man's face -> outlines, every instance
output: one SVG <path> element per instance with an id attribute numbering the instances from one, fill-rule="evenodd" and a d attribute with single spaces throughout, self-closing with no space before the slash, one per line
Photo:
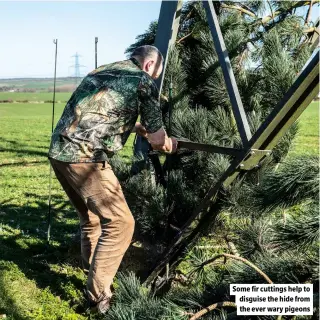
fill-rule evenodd
<path id="1" fill-rule="evenodd" d="M 145 60 L 143 66 L 143 70 L 149 74 L 153 79 L 157 79 L 161 74 L 163 70 L 163 63 L 161 59 L 156 55 L 154 55 L 154 56 Z"/>

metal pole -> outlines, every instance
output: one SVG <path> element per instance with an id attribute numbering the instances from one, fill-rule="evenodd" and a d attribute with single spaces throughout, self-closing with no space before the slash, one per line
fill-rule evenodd
<path id="1" fill-rule="evenodd" d="M 47 235 L 47 239 L 48 243 L 50 241 L 51 221 L 51 197 L 52 177 L 52 167 L 50 163 L 49 183 L 49 189 L 48 218 Z M 54 81 L 53 100 L 52 119 L 52 125 L 51 134 L 53 133 L 54 125 L 55 104 L 56 81 L 56 77 L 57 57 L 57 48 L 58 40 L 54 38 L 53 42 L 55 45 L 55 58 L 54 77 Z"/>
<path id="2" fill-rule="evenodd" d="M 169 128 L 168 133 L 170 137 L 172 134 L 172 114 L 173 108 L 172 99 L 173 101 L 172 96 L 172 91 L 173 87 L 172 80 L 172 76 L 171 79 L 169 87 Z"/>
<path id="3" fill-rule="evenodd" d="M 206 11 L 207 18 L 214 44 L 218 57 L 222 70 L 230 100 L 236 122 L 242 142 L 244 148 L 247 147 L 248 143 L 252 136 L 244 108 L 242 102 L 234 74 L 232 69 L 230 60 L 228 54 L 221 31 L 216 13 L 213 4 L 211 0 L 203 0 L 203 5 Z"/>
<path id="4" fill-rule="evenodd" d="M 95 69 L 97 69 L 97 49 L 98 37 L 95 37 Z"/>
<path id="5" fill-rule="evenodd" d="M 176 39 L 180 20 L 182 6 L 183 0 L 178 0 L 174 1 L 172 0 L 170 1 L 162 1 L 160 11 L 158 22 L 158 26 L 154 45 L 159 49 L 162 54 L 164 58 L 164 64 L 162 73 L 156 81 L 160 94 L 162 90 L 163 80 L 165 76 L 167 62 L 168 60 L 168 55 L 171 46 L 175 44 Z"/>
<path id="6" fill-rule="evenodd" d="M 162 0 L 158 22 L 158 26 L 155 40 L 154 44 L 159 50 L 162 54 L 164 58 L 163 70 L 159 78 L 155 82 L 159 90 L 159 94 L 161 93 L 163 81 L 165 75 L 166 67 L 168 59 L 168 52 L 170 51 L 170 47 L 175 43 L 178 30 L 181 13 L 182 5 L 183 0 L 176 0 L 166 1 Z M 160 183 L 165 186 L 164 176 L 162 168 L 158 155 L 148 155 L 142 151 L 145 150 L 151 149 L 150 145 L 146 139 L 141 137 L 136 137 L 134 145 L 134 150 L 135 154 L 142 153 L 144 160 L 145 164 L 147 164 L 150 158 L 155 169 L 157 180 Z"/>
<path id="7" fill-rule="evenodd" d="M 173 87 L 172 82 L 172 76 L 171 79 L 169 87 L 169 101 L 168 99 L 169 107 L 169 119 L 168 136 L 170 137 L 172 134 L 172 111 L 173 107 L 172 100 L 172 91 Z M 170 175 L 172 168 L 172 155 L 168 154 L 166 158 L 167 158 L 168 164 L 168 170 L 167 187 L 168 187 L 167 192 L 167 196 L 168 194 L 168 192 L 170 180 Z"/>

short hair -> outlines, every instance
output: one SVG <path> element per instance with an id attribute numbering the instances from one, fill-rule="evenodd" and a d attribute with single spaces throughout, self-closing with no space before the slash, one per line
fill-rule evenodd
<path id="1" fill-rule="evenodd" d="M 138 56 L 136 57 L 141 57 L 142 59 L 151 58 L 155 53 L 161 60 L 162 63 L 163 61 L 163 56 L 159 50 L 154 46 L 148 45 L 145 45 L 137 47 L 133 52 L 132 51 L 131 57 Z"/>

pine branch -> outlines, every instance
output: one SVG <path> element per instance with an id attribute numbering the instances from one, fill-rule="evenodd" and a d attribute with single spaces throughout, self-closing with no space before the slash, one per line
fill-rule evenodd
<path id="1" fill-rule="evenodd" d="M 289 14 L 292 10 L 303 6 L 310 5 L 312 4 L 313 5 L 317 3 L 320 3 L 320 0 L 312 0 L 310 1 L 298 1 L 291 7 L 285 10 L 283 9 L 278 10 L 272 13 L 274 14 L 270 15 L 269 15 L 261 19 L 260 22 L 263 25 L 265 25 L 271 21 L 275 19 L 281 15 L 285 15 Z"/>
<path id="2" fill-rule="evenodd" d="M 221 8 L 228 9 L 238 10 L 239 11 L 252 17 L 256 18 L 256 16 L 253 12 L 241 7 L 233 5 L 227 5 L 222 3 L 221 6 Z"/>
<path id="3" fill-rule="evenodd" d="M 192 31 L 185 36 L 184 36 L 175 42 L 178 44 L 180 43 L 187 38 L 193 34 L 194 30 L 194 29 L 193 27 Z"/>
<path id="4" fill-rule="evenodd" d="M 218 259 L 222 257 L 227 258 L 228 258 L 240 261 L 249 266 L 259 273 L 267 282 L 271 284 L 273 283 L 271 279 L 260 269 L 255 265 L 246 259 L 242 257 L 229 254 L 225 253 L 221 253 L 223 254 L 219 254 L 208 260 L 204 262 L 198 266 L 197 270 L 204 268 L 204 266 L 211 264 Z M 196 271 L 194 270 L 191 274 L 192 274 Z"/>
<path id="5" fill-rule="evenodd" d="M 154 43 L 157 30 L 158 22 L 156 21 L 154 21 L 150 23 L 148 28 L 144 33 L 137 36 L 136 39 L 135 43 L 131 44 L 125 51 L 125 55 L 126 53 L 128 56 L 138 47 L 144 45 L 153 45 Z"/>
<path id="6" fill-rule="evenodd" d="M 276 245 L 282 251 L 291 250 L 289 249 L 298 250 L 307 250 L 314 244 L 318 242 L 319 236 L 318 231 L 319 231 L 318 208 L 318 203 L 313 203 L 310 205 L 306 206 L 306 208 L 300 211 L 298 217 L 290 217 L 285 225 L 278 223 L 274 228 L 274 237 L 271 242 L 271 243 Z"/>
<path id="7" fill-rule="evenodd" d="M 316 27 L 312 27 L 310 28 L 304 29 L 303 32 L 306 33 L 310 33 L 314 32 L 318 34 L 319 35 L 320 35 L 319 31 Z"/>
<path id="8" fill-rule="evenodd" d="M 250 12 L 256 16 L 256 13 L 248 6 L 244 3 L 239 3 L 240 6 Z"/>
<path id="9" fill-rule="evenodd" d="M 280 252 L 276 252 L 271 248 L 263 253 L 258 253 L 251 257 L 251 260 L 257 265 L 276 283 L 302 283 L 310 279 L 313 279 L 310 281 L 317 281 L 318 275 L 318 252 L 315 246 L 312 248 L 308 248 L 308 251 L 304 250 L 285 250 Z M 228 283 L 263 283 L 264 279 L 257 273 L 252 271 L 246 264 L 235 263 L 228 265 L 228 273 L 225 277 L 225 281 Z"/>
<path id="10" fill-rule="evenodd" d="M 236 247 L 233 242 L 227 240 L 227 244 L 230 251 L 234 256 L 240 256 L 240 255 Z"/>
<path id="11" fill-rule="evenodd" d="M 271 15 L 272 16 L 274 16 L 274 14 L 272 6 L 269 0 L 267 0 L 267 3 L 270 9 Z"/>
<path id="12" fill-rule="evenodd" d="M 241 6 L 245 6 L 248 7 L 249 9 L 250 10 L 257 14 L 262 14 L 265 10 L 265 1 L 257 0 L 246 0 L 248 1 L 243 1 L 247 5 L 245 5 L 242 3 L 241 2 Z"/>
<path id="13" fill-rule="evenodd" d="M 180 21 L 180 26 L 183 26 L 186 21 L 190 18 L 192 13 L 193 13 L 195 8 L 193 6 L 192 8 L 188 13 L 183 20 Z"/>
<path id="14" fill-rule="evenodd" d="M 233 302 L 227 301 L 223 301 L 225 302 L 219 302 L 211 305 L 193 315 L 189 320 L 195 320 L 200 318 L 204 315 L 213 310 L 219 307 L 232 307 L 236 308 L 237 307 L 235 303 Z"/>
<path id="15" fill-rule="evenodd" d="M 318 157 L 314 156 L 301 156 L 292 159 L 288 162 L 282 164 L 277 171 L 271 172 L 266 172 L 260 184 L 255 190 L 252 204 L 257 210 L 261 210 L 265 212 L 270 212 L 277 207 L 282 208 L 286 208 L 309 200 L 316 199 L 319 193 L 319 170 Z"/>

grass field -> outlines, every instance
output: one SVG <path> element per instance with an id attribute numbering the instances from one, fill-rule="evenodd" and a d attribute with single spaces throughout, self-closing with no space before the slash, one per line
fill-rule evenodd
<path id="1" fill-rule="evenodd" d="M 75 214 L 67 201 L 56 179 L 53 179 L 53 211 L 52 244 L 48 247 L 45 242 L 48 206 L 48 198 L 49 166 L 47 159 L 47 153 L 51 129 L 52 104 L 0 104 L 0 265 L 0 314 L 7 314 L 7 319 L 86 319 L 73 311 L 81 302 L 84 277 L 79 267 L 79 247 L 75 245 L 75 254 L 70 253 L 70 243 L 78 229 L 78 222 Z M 128 144 L 122 153 L 125 160 L 129 158 L 133 138 L 133 134 Z M 57 120 L 63 109 L 64 104 L 56 104 Z"/>
<path id="2" fill-rule="evenodd" d="M 52 87 L 53 87 L 53 78 L 29 78 L 24 79 L 0 79 L 0 87 L 13 87 L 21 89 L 30 89 L 43 90 L 47 91 L 47 88 Z M 70 85 L 74 84 L 75 81 L 74 78 L 57 78 L 56 84 L 57 86 Z"/>
<path id="3" fill-rule="evenodd" d="M 51 126 L 51 104 L 13 104 L 0 104 L 0 266 L 0 314 L 6 314 L 8 319 L 29 319 L 46 320 L 61 319 L 66 320 L 87 319 L 80 306 L 83 302 L 82 290 L 84 285 L 85 279 L 80 268 L 79 257 L 80 248 L 78 243 L 73 240 L 78 230 L 78 221 L 63 192 L 56 179 L 53 179 L 52 198 L 53 212 L 52 241 L 49 247 L 46 243 L 46 231 L 48 204 L 49 165 L 46 157 L 50 138 Z M 318 140 L 319 136 L 319 112 L 317 103 L 312 103 L 302 115 L 299 134 L 290 152 L 291 156 L 302 154 L 318 154 L 319 150 Z M 125 161 L 129 160 L 132 151 L 131 147 L 133 139 L 133 134 L 128 144 L 121 154 Z M 56 121 L 62 112 L 64 104 L 56 104 Z"/>
<path id="4" fill-rule="evenodd" d="M 24 93 L 16 92 L 0 92 L 0 101 L 3 100 L 21 101 L 22 101 L 26 100 L 35 102 L 36 101 L 41 102 L 48 101 L 52 101 L 53 99 L 53 93 L 49 92 L 37 92 L 33 93 L 29 92 Z M 55 101 L 66 102 L 68 101 L 71 96 L 72 93 L 66 92 L 56 92 L 55 99 Z"/>
<path id="5" fill-rule="evenodd" d="M 302 115 L 300 119 L 299 133 L 296 139 L 294 140 L 290 154 L 290 155 L 305 154 L 319 154 L 319 109 L 320 101 L 318 102 L 313 102 L 308 108 Z"/>

